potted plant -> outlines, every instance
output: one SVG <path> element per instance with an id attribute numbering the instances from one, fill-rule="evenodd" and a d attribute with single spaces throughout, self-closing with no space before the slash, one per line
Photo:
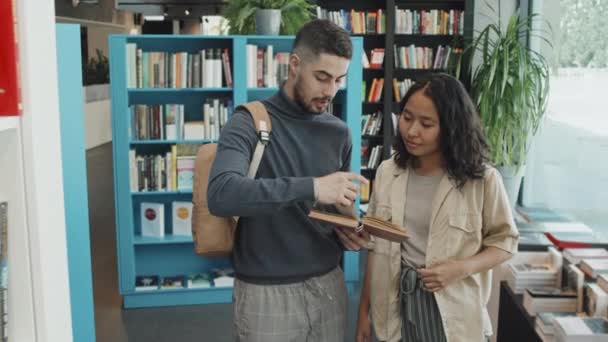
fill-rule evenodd
<path id="1" fill-rule="evenodd" d="M 87 63 L 83 64 L 83 83 L 85 91 L 85 101 L 88 102 L 100 101 L 109 98 L 109 65 L 108 58 L 104 56 L 102 51 L 96 48 L 96 56 L 90 59 Z"/>
<path id="2" fill-rule="evenodd" d="M 312 17 L 313 6 L 306 0 L 231 0 L 223 10 L 223 16 L 229 21 L 231 34 L 246 34 L 275 35 L 279 34 L 292 35 L 296 33 L 302 25 L 309 21 Z"/>
<path id="3" fill-rule="evenodd" d="M 484 28 L 465 50 L 464 56 L 471 78 L 471 95 L 477 106 L 483 127 L 490 149 L 490 161 L 500 170 L 512 207 L 516 204 L 526 158 L 530 143 L 540 125 L 547 106 L 549 83 L 549 67 L 544 57 L 529 47 L 525 39 L 533 35 L 542 39 L 550 45 L 550 41 L 545 36 L 546 31 L 534 30 L 532 25 L 537 16 L 533 14 L 522 20 L 517 9 L 510 17 L 505 29 L 501 25 L 499 12 L 498 22 L 490 24 Z"/>

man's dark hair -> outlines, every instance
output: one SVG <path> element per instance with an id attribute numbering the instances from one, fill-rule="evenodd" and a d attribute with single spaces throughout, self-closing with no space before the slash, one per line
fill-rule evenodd
<path id="1" fill-rule="evenodd" d="M 402 100 L 400 106 L 403 112 L 408 101 L 413 94 L 420 91 L 432 101 L 438 113 L 440 126 L 439 143 L 448 175 L 453 179 L 459 189 L 470 179 L 482 178 L 488 159 L 488 146 L 483 134 L 479 117 L 474 104 L 461 82 L 452 76 L 440 73 L 436 73 L 427 76 L 419 80 L 411 86 Z M 394 159 L 400 168 L 415 167 L 418 162 L 417 157 L 409 154 L 399 133 L 392 145 L 395 151 Z"/>
<path id="2" fill-rule="evenodd" d="M 317 57 L 322 53 L 345 58 L 350 60 L 352 57 L 352 43 L 349 35 L 345 30 L 328 20 L 315 19 L 305 24 L 298 32 L 295 39 L 292 52 L 297 54 L 302 58 L 313 57 Z"/>

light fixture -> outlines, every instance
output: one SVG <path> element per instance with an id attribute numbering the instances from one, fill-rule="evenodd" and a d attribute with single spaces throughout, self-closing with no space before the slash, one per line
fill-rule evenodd
<path id="1" fill-rule="evenodd" d="M 146 15 L 145 17 L 144 15 L 144 20 L 147 21 L 162 21 L 166 18 L 164 16 L 160 15 Z"/>
<path id="2" fill-rule="evenodd" d="M 190 15 L 190 10 L 192 9 L 188 8 L 184 10 L 184 12 L 186 16 Z"/>

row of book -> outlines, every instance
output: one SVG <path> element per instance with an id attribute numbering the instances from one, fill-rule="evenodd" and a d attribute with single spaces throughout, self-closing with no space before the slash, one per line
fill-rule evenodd
<path id="1" fill-rule="evenodd" d="M 377 145 L 373 146 L 368 142 L 364 140 L 361 147 L 361 167 L 364 171 L 365 169 L 372 170 L 377 168 L 382 160 L 383 160 L 382 156 L 383 146 L 381 145 Z"/>
<path id="2" fill-rule="evenodd" d="M 233 85 L 229 50 L 225 48 L 209 48 L 194 52 L 170 52 L 144 51 L 134 43 L 127 43 L 126 47 L 127 69 L 127 88 L 174 88 L 229 87 Z"/>
<path id="3" fill-rule="evenodd" d="M 393 79 L 393 88 L 395 100 L 396 102 L 400 102 L 403 98 L 409 89 L 415 82 L 413 79 L 404 78 L 402 81 L 398 81 L 397 79 Z"/>
<path id="4" fill-rule="evenodd" d="M 333 11 L 317 6 L 316 11 L 317 18 L 322 19 L 329 20 L 341 27 L 351 34 L 384 34 L 386 31 L 386 16 L 383 10 L 379 9 L 371 11 L 357 11 L 353 9 L 349 10 L 342 9 Z"/>
<path id="5" fill-rule="evenodd" d="M 200 144 L 178 144 L 176 145 L 171 145 L 169 151 L 159 154 L 141 154 L 135 149 L 129 150 L 130 182 L 131 192 L 167 191 L 192 191 L 194 174 L 195 158 Z"/>
<path id="6" fill-rule="evenodd" d="M 184 289 L 195 289 L 215 287 L 233 287 L 234 283 L 234 273 L 232 269 L 214 269 L 210 272 L 194 273 L 187 275 L 161 276 L 157 275 L 138 275 L 135 279 L 135 292 L 149 291 Z"/>
<path id="7" fill-rule="evenodd" d="M 366 114 L 362 115 L 362 130 L 361 128 L 362 135 L 366 135 L 373 136 L 380 134 L 382 126 L 383 116 L 382 111 L 377 112 L 372 114 Z"/>
<path id="8" fill-rule="evenodd" d="M 370 54 L 369 60 L 367 56 L 368 52 L 364 52 L 362 55 L 362 64 L 363 68 L 368 69 L 381 69 L 383 66 L 385 52 L 385 48 L 374 48 L 369 51 L 369 56 Z"/>
<path id="9" fill-rule="evenodd" d="M 143 202 L 140 205 L 140 222 L 141 226 L 140 231 L 140 236 L 161 238 L 165 237 L 166 230 L 165 223 L 165 203 Z M 170 203 L 172 216 L 171 223 L 171 235 L 176 236 L 192 236 L 192 202 L 174 201 Z"/>
<path id="10" fill-rule="evenodd" d="M 535 324 L 536 331 L 543 341 L 575 341 L 583 336 L 590 341 L 608 341 L 608 251 L 603 248 L 565 248 L 561 253 L 554 247 L 549 247 L 546 252 L 520 252 L 516 257 L 517 261 L 509 262 L 506 280 L 514 293 L 523 293 L 523 307 L 530 316 L 536 317 Z M 569 317 L 565 322 L 559 319 L 564 317 Z"/>
<path id="11" fill-rule="evenodd" d="M 367 95 L 368 96 L 363 98 L 367 100 L 367 102 L 373 103 L 377 103 L 381 101 L 383 93 L 384 79 L 385 78 L 373 78 L 371 86 Z M 363 86 L 364 94 L 367 86 L 365 81 L 364 81 Z"/>
<path id="12" fill-rule="evenodd" d="M 395 34 L 412 34 L 435 35 L 463 35 L 464 25 L 464 11 L 452 9 L 448 11 L 435 9 L 426 11 L 422 10 L 399 9 L 396 5 L 395 10 Z"/>
<path id="13" fill-rule="evenodd" d="M 435 49 L 431 47 L 422 47 L 412 44 L 408 46 L 401 46 L 399 47 L 395 45 L 394 49 L 395 67 L 397 68 L 412 69 L 446 69 L 455 58 L 462 53 L 462 49 L 449 46 L 439 46 Z"/>
<path id="14" fill-rule="evenodd" d="M 274 52 L 274 47 L 270 45 L 262 47 L 252 44 L 247 44 L 246 48 L 247 68 L 247 88 L 270 87 L 279 87 L 283 81 L 287 79 L 289 67 L 289 53 L 285 52 Z"/>
<path id="15" fill-rule="evenodd" d="M 191 115 L 188 121 L 185 121 L 185 110 L 184 105 L 178 104 L 148 105 L 137 105 L 131 106 L 131 130 L 130 134 L 133 140 L 165 140 L 218 139 L 221 130 L 225 125 L 232 112 L 233 106 L 231 100 L 215 99 L 208 99 L 203 105 L 202 110 L 200 115 Z"/>

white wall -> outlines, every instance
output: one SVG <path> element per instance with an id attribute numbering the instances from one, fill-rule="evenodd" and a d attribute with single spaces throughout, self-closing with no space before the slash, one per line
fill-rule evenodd
<path id="1" fill-rule="evenodd" d="M 27 224 L 19 228 L 28 230 L 29 240 L 26 247 L 29 252 L 32 282 L 31 298 L 33 299 L 35 324 L 34 336 L 36 342 L 68 342 L 73 341 L 71 315 L 64 205 L 58 91 L 56 47 L 55 10 L 53 2 L 30 0 L 15 1 L 17 21 L 19 65 L 19 79 L 21 87 L 22 105 L 21 131 L 22 143 L 20 147 L 23 160 L 23 177 L 25 185 L 25 200 Z M 11 336 L 11 340 L 20 341 L 33 341 Z M 17 262 L 11 269 L 19 267 Z"/>
<path id="2" fill-rule="evenodd" d="M 111 103 L 109 99 L 105 100 L 97 101 L 85 103 L 84 107 L 85 139 L 85 145 L 87 150 L 112 141 L 111 121 Z"/>

